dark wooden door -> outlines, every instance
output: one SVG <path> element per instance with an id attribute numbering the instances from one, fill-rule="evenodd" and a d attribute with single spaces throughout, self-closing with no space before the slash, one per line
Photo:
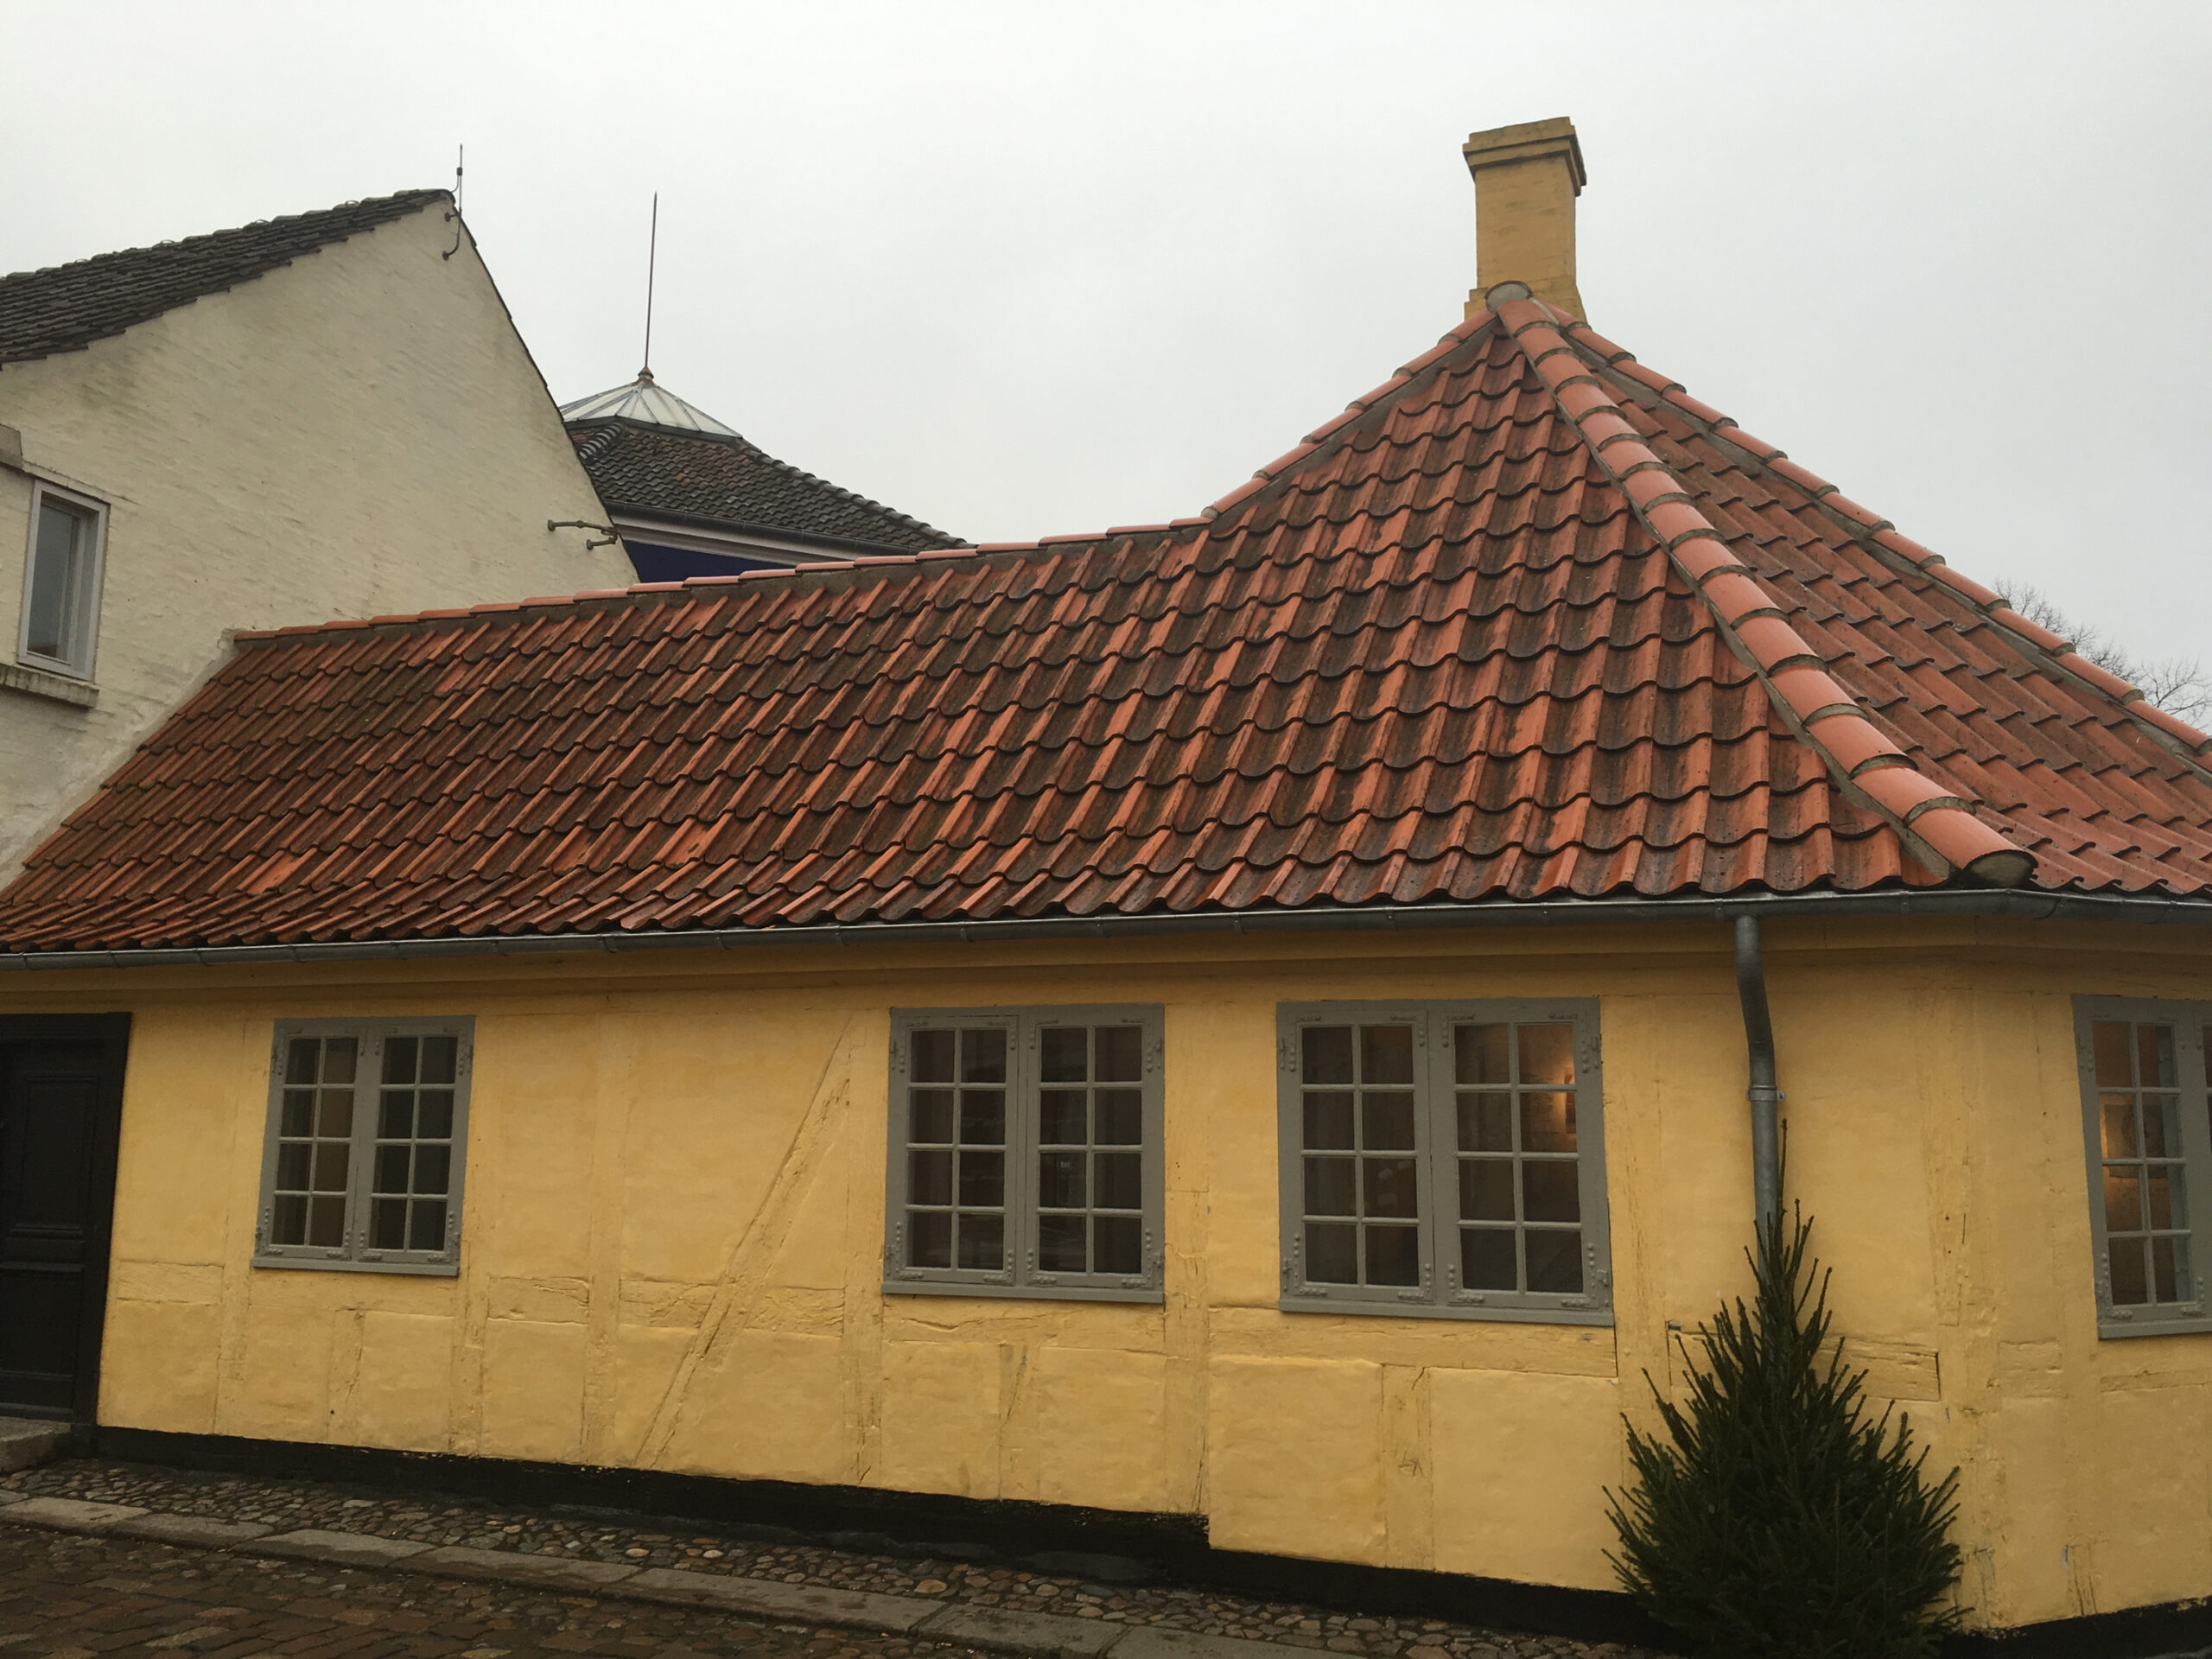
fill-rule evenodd
<path id="1" fill-rule="evenodd" d="M 91 1421 L 96 1396 L 98 1359 L 105 1291 L 123 1053 L 123 1033 L 111 1019 L 0 1020 L 0 1413 Z"/>

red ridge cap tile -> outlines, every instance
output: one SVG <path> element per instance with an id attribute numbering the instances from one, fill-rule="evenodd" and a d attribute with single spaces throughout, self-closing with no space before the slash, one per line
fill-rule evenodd
<path id="1" fill-rule="evenodd" d="M 1677 386 L 1665 394 L 1668 402 L 1675 407 L 1686 412 L 1713 429 L 1734 425 L 1732 419 Z"/>
<path id="2" fill-rule="evenodd" d="M 1497 319 L 1496 314 L 1485 306 L 1446 333 L 1451 337 L 1455 337 L 1463 343 Z"/>
<path id="3" fill-rule="evenodd" d="M 1101 532 L 1067 533 L 1039 537 L 1032 545 L 1039 548 L 1046 546 L 1090 543 L 1100 539 Z"/>
<path id="4" fill-rule="evenodd" d="M 2001 596 L 1982 585 L 1960 575 L 1946 564 L 1936 563 L 1924 567 L 1929 575 L 1972 601 L 1986 611 L 2003 603 Z"/>
<path id="5" fill-rule="evenodd" d="M 1317 446 L 1344 428 L 1356 421 L 1361 413 L 1359 410 L 1348 408 L 1308 434 L 1303 442 L 1306 444 Z"/>
<path id="6" fill-rule="evenodd" d="M 2123 703 L 2130 703 L 2145 696 L 2141 690 L 2083 657 L 2070 648 L 2056 658 L 2060 666 Z"/>
<path id="7" fill-rule="evenodd" d="M 1103 534 L 1107 537 L 1125 536 L 1163 532 L 1173 527 L 1168 521 L 1154 524 L 1109 527 Z"/>
<path id="8" fill-rule="evenodd" d="M 1206 511 L 1209 518 L 1221 513 L 1247 499 L 1262 488 L 1267 480 L 1256 478 L 1249 480 L 1211 504 Z"/>
<path id="9" fill-rule="evenodd" d="M 1278 474 L 1313 454 L 1319 446 L 1317 442 L 1310 440 L 1301 443 L 1255 470 L 1255 477 L 1269 480 Z"/>
<path id="10" fill-rule="evenodd" d="M 1391 396 L 1408 384 L 1410 377 L 1400 372 L 1351 402 L 1346 406 L 1351 412 L 1361 412 Z"/>
<path id="11" fill-rule="evenodd" d="M 1832 488 L 1820 504 L 1827 510 L 1853 522 L 1862 532 L 1874 531 L 1891 527 L 1891 522 Z"/>
<path id="12" fill-rule="evenodd" d="M 2063 658 L 2073 653 L 2072 642 L 2065 639 L 2013 609 L 2000 598 L 1999 604 L 1990 608 L 1993 618 L 2011 632 L 2030 640 L 2055 657 Z"/>
<path id="13" fill-rule="evenodd" d="M 980 544 L 973 550 L 979 554 L 990 554 L 1033 550 L 1039 543 L 1033 542 L 1007 542 Z"/>
<path id="14" fill-rule="evenodd" d="M 1166 527 L 1171 530 L 1185 528 L 1203 528 L 1211 521 L 1206 517 L 1195 515 L 1171 520 Z"/>
<path id="15" fill-rule="evenodd" d="M 1873 538 L 1879 544 L 1903 557 L 1916 567 L 1923 567 L 1930 561 L 1941 562 L 1940 556 L 1923 545 L 1891 528 L 1876 531 Z"/>
<path id="16" fill-rule="evenodd" d="M 2184 721 L 2152 704 L 2145 697 L 2128 702 L 2128 710 L 2139 719 L 2152 724 L 2177 740 L 2193 753 L 2200 753 L 2212 747 L 2212 739 Z"/>

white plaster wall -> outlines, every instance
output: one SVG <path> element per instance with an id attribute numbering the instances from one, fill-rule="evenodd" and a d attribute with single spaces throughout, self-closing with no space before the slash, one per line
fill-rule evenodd
<path id="1" fill-rule="evenodd" d="M 21 429 L 25 467 L 111 504 L 92 709 L 79 709 L 0 686 L 0 880 L 12 875 L 22 860 L 226 654 L 226 632 L 444 607 L 622 585 L 633 579 L 618 546 L 585 551 L 583 531 L 547 532 L 548 519 L 600 520 L 602 512 L 538 373 L 469 240 L 448 260 L 453 229 L 438 204 L 79 351 L 0 369 L 0 423 Z M 22 601 L 30 479 L 0 467 L 0 660 L 13 660 Z"/>

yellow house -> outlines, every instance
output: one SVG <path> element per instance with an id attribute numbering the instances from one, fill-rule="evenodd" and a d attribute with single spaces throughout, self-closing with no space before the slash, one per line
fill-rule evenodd
<path id="1" fill-rule="evenodd" d="M 619 548 L 548 521 L 600 521 L 601 504 L 449 194 L 422 189 L 0 277 L 0 872 L 8 874 L 227 653 L 226 630 L 318 619 L 381 614 L 598 587 L 631 579 Z"/>
<path id="2" fill-rule="evenodd" d="M 1580 156 L 1564 122 L 1475 137 L 1485 289 L 1444 339 L 1198 517 L 1085 536 L 254 634 L 0 895 L 0 1022 L 15 1167 L 50 1173 L 0 1198 L 0 1402 L 76 1416 L 124 1455 L 300 1458 L 308 1446 L 626 1471 L 779 1511 L 1179 1549 L 1192 1570 L 1370 1591 L 1567 1630 L 1618 1623 L 1603 1491 L 1624 1478 L 1624 1433 L 1681 1375 L 1671 1338 L 1743 1287 L 1756 1204 L 1774 1202 L 1776 1092 L 1786 1095 L 1788 1193 L 1815 1216 L 1849 1357 L 1962 1480 L 1963 1601 L 1976 1630 L 2124 1645 L 2212 1593 L 2212 1332 L 2203 1329 L 2212 1183 L 2212 743 L 1580 321 L 1568 237 Z M 48 1270 L 10 1287 L 7 1243 L 33 1212 Z"/>

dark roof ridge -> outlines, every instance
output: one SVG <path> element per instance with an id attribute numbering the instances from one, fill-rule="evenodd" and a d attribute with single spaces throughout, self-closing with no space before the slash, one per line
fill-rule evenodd
<path id="1" fill-rule="evenodd" d="M 1826 662 L 1788 621 L 1779 600 L 1736 554 L 1687 490 L 1623 414 L 1611 394 L 1563 334 L 1559 313 L 1535 301 L 1523 283 L 1501 283 L 1486 296 L 1552 396 L 1669 561 L 1711 610 L 1722 631 L 1765 688 L 1777 714 L 1800 741 L 1822 758 L 1847 791 L 1888 822 L 1928 867 L 1944 876 L 1961 870 L 1993 886 L 2016 887 L 2033 874 L 2035 858 L 1974 815 L 1975 803 L 1929 779 L 1876 727 L 1857 699 L 1826 671 Z"/>
<path id="2" fill-rule="evenodd" d="M 29 361 L 86 347 L 193 302 L 242 285 L 312 253 L 452 198 L 442 188 L 404 191 L 281 216 L 0 276 L 0 363 Z M 122 273 L 124 287 L 103 281 L 111 271 Z M 105 306 L 87 301 L 88 294 L 106 299 Z"/>
<path id="3" fill-rule="evenodd" d="M 1745 431 L 1733 418 L 1690 396 L 1682 385 L 1645 367 L 1630 353 L 1578 319 L 1560 318 L 1562 332 L 1604 359 L 1608 368 L 1648 390 L 1711 438 L 1739 454 L 1747 468 L 1791 485 L 1855 541 L 1893 568 L 1909 569 L 1939 583 L 2010 638 L 2016 647 L 2056 676 L 2112 698 L 2139 728 L 2208 782 L 2212 782 L 2212 738 L 2149 702 L 2145 692 L 2081 655 L 2072 644 L 2013 609 L 2002 595 L 1958 573 L 1942 555 L 1897 531 L 1894 524 L 1842 493 L 1836 486 L 1787 458 L 1787 453 Z"/>
<path id="4" fill-rule="evenodd" d="M 964 545 L 962 539 L 916 518 L 801 468 L 767 452 L 740 433 L 719 434 L 678 429 L 623 416 L 612 416 L 569 423 L 571 432 L 598 428 L 634 428 L 689 441 L 711 443 L 743 449 L 776 469 L 912 529 Z"/>

